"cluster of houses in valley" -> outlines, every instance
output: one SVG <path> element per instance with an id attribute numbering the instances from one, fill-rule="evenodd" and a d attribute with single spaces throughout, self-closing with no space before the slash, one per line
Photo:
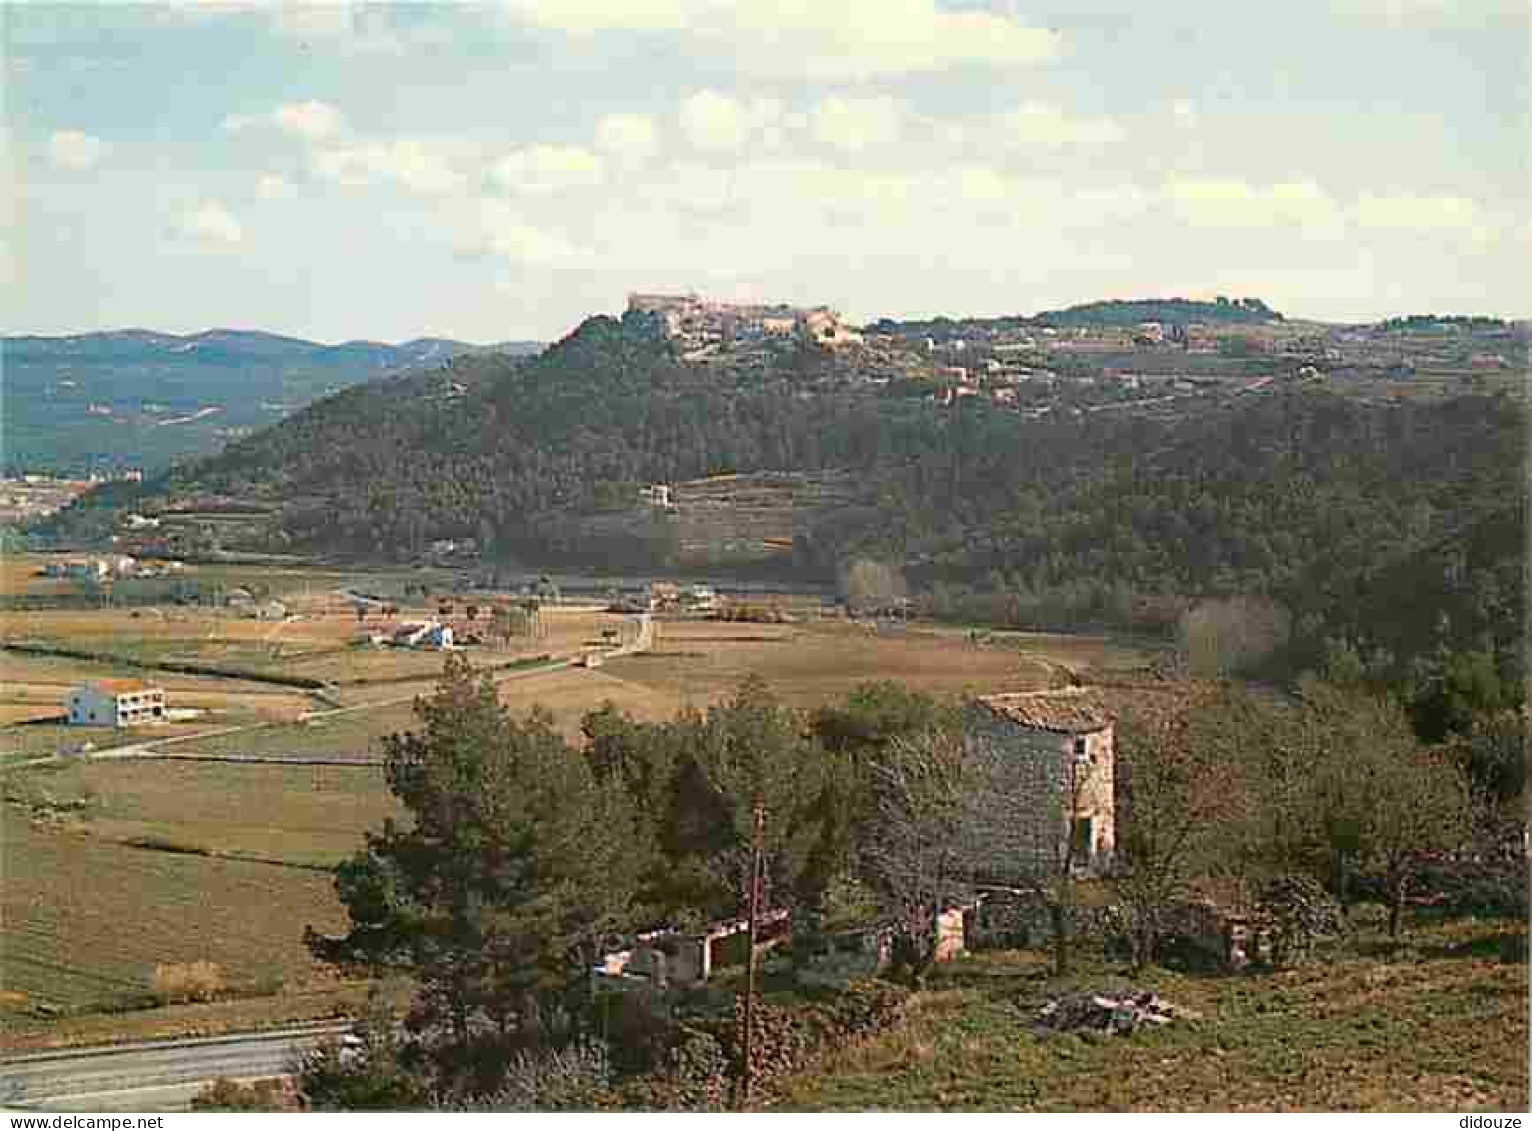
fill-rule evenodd
<path id="1" fill-rule="evenodd" d="M 448 651 L 456 647 L 454 630 L 451 625 L 435 620 L 404 622 L 375 642 L 397 647 L 427 650 Z"/>
<path id="2" fill-rule="evenodd" d="M 782 304 L 745 304 L 720 302 L 703 298 L 696 294 L 656 294 L 634 293 L 629 296 L 627 308 L 630 316 L 648 319 L 655 330 L 684 350 L 695 350 L 732 342 L 791 340 L 832 348 L 862 342 L 862 334 L 843 323 L 840 314 L 826 306 L 798 307 Z"/>
<path id="3" fill-rule="evenodd" d="M 56 560 L 45 563 L 40 572 L 44 577 L 77 581 L 102 582 L 127 578 L 148 578 L 176 574 L 184 572 L 184 564 L 177 560 L 146 562 L 126 554 L 111 554 L 103 556 Z"/>
<path id="4" fill-rule="evenodd" d="M 666 612 L 678 612 L 704 616 L 716 612 L 720 607 L 720 599 L 712 587 L 704 584 L 680 585 L 666 581 L 652 581 L 638 591 L 622 593 L 612 590 L 607 611 L 628 614 Z"/>

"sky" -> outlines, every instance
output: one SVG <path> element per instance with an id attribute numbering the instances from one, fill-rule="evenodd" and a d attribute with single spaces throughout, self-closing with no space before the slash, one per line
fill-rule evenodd
<path id="1" fill-rule="evenodd" d="M 1107 297 L 1256 295 L 1291 316 L 1342 321 L 1426 311 L 1532 316 L 1527 0 L 1285 0 L 1282 4 L 1122 0 L 486 0 L 467 5 L 11 3 L 0 9 L 4 71 L 0 261 L 5 333 L 61 334 L 130 326 L 184 333 L 211 327 L 257 328 L 325 341 L 443 336 L 475 341 L 560 338 L 589 313 L 620 312 L 630 291 L 695 291 L 725 300 L 830 304 L 854 319 L 1027 313 Z"/>

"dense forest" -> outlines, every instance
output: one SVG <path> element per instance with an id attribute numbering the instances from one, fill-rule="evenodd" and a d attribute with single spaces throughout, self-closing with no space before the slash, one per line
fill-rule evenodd
<path id="1" fill-rule="evenodd" d="M 1383 321 L 1379 326 L 1385 330 L 1435 330 L 1444 327 L 1467 330 L 1502 330 L 1510 328 L 1510 323 L 1500 318 L 1478 315 L 1439 315 L 1432 313 L 1393 317 Z"/>
<path id="2" fill-rule="evenodd" d="M 1044 325 L 1065 326 L 1131 326 L 1146 321 L 1222 324 L 1252 324 L 1283 321 L 1283 315 L 1272 309 L 1261 299 L 1252 297 L 1234 298 L 1219 295 L 1213 303 L 1176 297 L 1167 299 L 1109 300 L 1084 304 L 1055 311 L 1041 312 L 1036 320 Z"/>
<path id="3" fill-rule="evenodd" d="M 1013 332 L 1042 327 L 1133 327 L 1147 321 L 1172 323 L 1251 324 L 1282 321 L 1284 316 L 1257 298 L 1230 299 L 1221 295 L 1215 302 L 1208 302 L 1177 297 L 1165 299 L 1105 300 L 1029 315 L 955 319 L 944 317 L 916 320 L 882 319 L 868 327 L 872 332 L 913 336 L 928 336 L 940 341 L 975 333 Z"/>
<path id="4" fill-rule="evenodd" d="M 897 565 L 938 614 L 1024 627 L 1112 626 L 1164 632 L 1195 599 L 1258 595 L 1280 603 L 1292 619 L 1293 662 L 1316 668 L 1340 653 L 1390 681 L 1417 682 L 1432 655 L 1476 653 L 1501 687 L 1519 687 L 1525 520 L 1524 409 L 1510 396 L 1370 401 L 1316 388 L 1275 386 L 1266 396 L 1206 395 L 1171 414 L 1059 410 L 1029 419 L 978 399 L 948 410 L 895 389 L 815 382 L 820 363 L 802 351 L 750 369 L 682 364 L 665 343 L 610 318 L 594 318 L 537 359 L 459 358 L 440 371 L 349 389 L 202 462 L 143 485 L 119 485 L 88 497 L 53 524 L 53 533 L 101 535 L 114 514 L 201 493 L 279 504 L 281 547 L 407 560 L 436 538 L 475 538 L 491 561 L 651 570 L 673 566 L 665 537 L 595 537 L 585 520 L 644 483 L 681 481 L 724 471 L 848 469 L 859 495 L 833 510 L 804 509 L 791 558 L 777 568 L 802 578 L 833 579 L 858 557 Z"/>

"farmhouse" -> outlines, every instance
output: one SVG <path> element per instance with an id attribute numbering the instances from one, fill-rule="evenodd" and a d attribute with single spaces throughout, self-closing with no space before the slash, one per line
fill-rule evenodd
<path id="1" fill-rule="evenodd" d="M 657 987 L 697 985 L 708 981 L 721 958 L 726 945 L 732 941 L 736 947 L 745 941 L 747 921 L 740 919 L 714 923 L 697 932 L 684 932 L 663 928 L 637 935 L 631 948 L 606 954 L 594 972 L 599 977 L 622 980 L 642 979 Z M 760 916 L 758 947 L 769 947 L 790 938 L 791 922 L 787 910 L 770 910 Z"/>
<path id="2" fill-rule="evenodd" d="M 86 725 L 124 727 L 164 719 L 166 711 L 164 690 L 136 680 L 118 679 L 101 679 L 87 682 L 71 692 L 66 703 L 69 725 Z"/>
<path id="3" fill-rule="evenodd" d="M 44 575 L 51 578 L 66 578 L 74 580 L 102 581 L 112 574 L 112 566 L 108 561 L 97 559 L 48 562 L 44 568 Z"/>
<path id="4" fill-rule="evenodd" d="M 450 650 L 454 645 L 454 635 L 451 627 L 435 621 L 411 622 L 400 625 L 393 633 L 390 642 L 393 646 L 423 649 Z"/>
<path id="5" fill-rule="evenodd" d="M 1030 870 L 1045 873 L 1067 857 L 1075 871 L 1097 875 L 1109 867 L 1115 846 L 1115 753 L 1113 717 L 1099 697 L 1086 688 L 1072 687 L 1058 690 L 990 695 L 971 702 L 963 714 L 964 757 L 983 773 L 996 777 L 995 786 L 1010 795 L 1024 797 L 1033 820 L 1022 814 L 1008 834 L 1011 858 Z"/>

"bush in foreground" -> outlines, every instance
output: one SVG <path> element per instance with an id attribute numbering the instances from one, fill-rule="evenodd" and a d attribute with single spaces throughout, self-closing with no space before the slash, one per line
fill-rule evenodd
<path id="1" fill-rule="evenodd" d="M 151 989 L 156 999 L 162 1004 L 213 1001 L 228 989 L 220 965 L 207 960 L 200 960 L 189 963 L 158 964 L 155 968 L 151 981 Z"/>

